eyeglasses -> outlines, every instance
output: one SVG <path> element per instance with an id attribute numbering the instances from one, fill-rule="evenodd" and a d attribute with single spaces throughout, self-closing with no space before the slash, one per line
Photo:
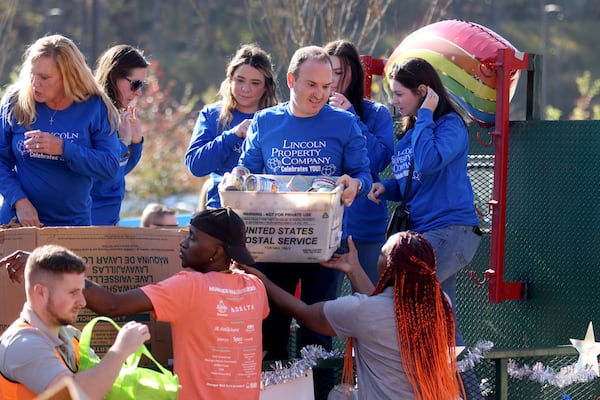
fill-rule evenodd
<path id="1" fill-rule="evenodd" d="M 132 80 L 126 77 L 123 77 L 123 79 L 127 80 L 130 84 L 130 88 L 132 92 L 135 92 L 140 89 L 144 89 L 143 88 L 145 84 L 143 81 L 139 80 Z"/>

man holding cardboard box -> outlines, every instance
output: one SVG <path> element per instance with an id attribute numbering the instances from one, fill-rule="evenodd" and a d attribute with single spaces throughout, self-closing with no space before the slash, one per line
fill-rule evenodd
<path id="1" fill-rule="evenodd" d="M 239 163 L 255 174 L 265 173 L 275 175 L 318 175 L 339 176 L 336 184 L 343 184 L 342 202 L 349 207 L 357 195 L 366 196 L 372 184 L 365 138 L 357 124 L 355 115 L 339 108 L 328 105 L 333 77 L 331 60 L 325 50 L 314 45 L 297 49 L 288 66 L 287 81 L 290 92 L 290 101 L 258 112 L 251 123 Z M 294 293 L 298 281 L 302 281 L 301 296 L 307 304 L 333 299 L 337 296 L 338 272 L 324 268 L 317 263 L 260 263 L 256 266 L 274 282 L 290 293 Z M 290 319 L 288 315 L 272 304 L 271 313 L 263 326 L 263 344 L 268 360 L 287 359 Z M 332 346 L 332 339 L 307 329 L 301 329 L 299 345 L 318 344 L 330 350 Z"/>
<path id="2" fill-rule="evenodd" d="M 245 245 L 245 226 L 241 218 L 229 208 L 219 208 L 199 212 L 192 217 L 188 236 L 180 242 L 180 254 L 183 270 L 175 275 L 160 282 L 120 293 L 113 293 L 87 279 L 84 292 L 88 308 L 101 315 L 120 316 L 152 312 L 158 321 L 170 322 L 173 335 L 174 371 L 179 377 L 181 388 L 178 399 L 230 399 L 259 400 L 262 362 L 261 324 L 269 311 L 265 287 L 259 279 L 234 267 L 234 263 L 255 264 Z M 18 280 L 21 263 L 27 252 L 17 252 L 0 260 L 0 265 L 6 268 L 11 280 Z"/>
<path id="3" fill-rule="evenodd" d="M 262 362 L 261 324 L 269 311 L 265 287 L 258 278 L 233 267 L 234 263 L 253 264 L 254 260 L 245 246 L 245 226 L 241 218 L 228 207 L 201 211 L 193 216 L 190 223 L 189 235 L 179 243 L 183 270 L 175 275 L 160 282 L 121 293 L 113 293 L 87 279 L 84 293 L 88 308 L 102 315 L 121 316 L 150 311 L 155 315 L 157 320 L 170 323 L 173 335 L 174 371 L 179 377 L 181 386 L 179 399 L 236 399 L 255 400 L 259 399 Z"/>
<path id="4" fill-rule="evenodd" d="M 25 253 L 19 253 L 20 260 L 16 262 L 10 261 L 6 268 L 11 274 L 24 273 L 27 300 L 19 317 L 0 337 L 0 398 L 21 400 L 34 398 L 48 388 L 60 382 L 66 377 L 73 376 L 75 383 L 92 399 L 101 399 L 108 393 L 126 358 L 150 338 L 147 326 L 133 321 L 124 325 L 113 345 L 99 364 L 89 370 L 78 372 L 79 356 L 78 336 L 80 332 L 71 326 L 86 303 L 82 293 L 85 280 L 85 261 L 65 248 L 54 245 L 47 245 L 35 249 L 27 258 Z M 26 257 L 27 261 L 24 269 L 21 263 Z M 10 259 L 11 255 L 0 262 Z"/>

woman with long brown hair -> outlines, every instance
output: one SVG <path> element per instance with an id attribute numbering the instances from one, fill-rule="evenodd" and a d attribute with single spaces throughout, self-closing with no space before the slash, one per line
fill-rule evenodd
<path id="1" fill-rule="evenodd" d="M 243 142 L 252 118 L 257 111 L 277 104 L 276 85 L 274 78 L 270 55 L 255 44 L 246 44 L 241 47 L 232 58 L 227 67 L 226 77 L 221 83 L 218 102 L 206 105 L 200 112 L 185 156 L 185 164 L 194 176 L 201 177 L 210 174 L 212 182 L 206 196 L 206 208 L 217 208 L 221 206 L 218 191 L 218 186 L 225 172 L 231 171 L 238 163 Z"/>

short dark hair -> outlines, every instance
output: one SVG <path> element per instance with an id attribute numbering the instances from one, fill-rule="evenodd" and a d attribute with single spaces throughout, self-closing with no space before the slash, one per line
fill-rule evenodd
<path id="1" fill-rule="evenodd" d="M 32 251 L 27 260 L 25 271 L 26 279 L 30 281 L 37 278 L 38 275 L 45 274 L 56 276 L 69 273 L 74 274 L 81 274 L 85 273 L 86 267 L 85 261 L 79 256 L 67 248 L 57 245 L 50 244 L 38 247 Z"/>
<path id="2" fill-rule="evenodd" d="M 292 73 L 297 80 L 300 66 L 307 60 L 315 60 L 319 62 L 329 63 L 331 67 L 331 61 L 326 51 L 321 47 L 312 45 L 300 48 L 294 53 L 291 59 L 288 69 L 288 73 Z"/>

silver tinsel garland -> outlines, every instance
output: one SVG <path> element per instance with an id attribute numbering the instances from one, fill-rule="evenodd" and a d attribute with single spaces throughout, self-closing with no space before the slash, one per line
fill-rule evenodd
<path id="1" fill-rule="evenodd" d="M 597 378 L 593 370 L 589 365 L 582 369 L 575 364 L 566 366 L 557 371 L 539 362 L 530 367 L 527 363 L 518 368 L 515 359 L 509 359 L 507 370 L 510 377 L 521 380 L 527 378 L 541 384 L 548 384 L 561 388 L 576 383 L 584 383 L 589 382 Z M 262 387 L 289 382 L 305 376 L 311 368 L 317 365 L 319 361 L 334 358 L 344 358 L 344 353 L 338 350 L 326 351 L 320 346 L 312 345 L 301 348 L 301 359 L 290 361 L 285 365 L 280 360 L 271 366 L 272 370 L 262 372 Z M 480 341 L 472 348 L 466 351 L 465 355 L 457 364 L 459 372 L 464 372 L 474 368 L 494 346 L 491 341 Z"/>
<path id="2" fill-rule="evenodd" d="M 480 341 L 472 348 L 467 350 L 464 357 L 459 361 L 457 362 L 458 372 L 464 372 L 474 368 L 474 366 L 480 362 L 484 358 L 485 354 L 491 350 L 494 346 L 491 341 Z"/>
<path id="3" fill-rule="evenodd" d="M 591 381 L 597 377 L 592 369 L 589 365 L 582 369 L 575 364 L 566 366 L 557 371 L 547 366 L 540 362 L 536 362 L 532 367 L 526 364 L 520 367 L 518 367 L 514 359 L 509 359 L 507 367 L 509 376 L 513 378 L 521 380 L 525 378 L 528 378 L 541 384 L 549 384 L 561 388 L 576 383 L 583 383 Z"/>
<path id="4" fill-rule="evenodd" d="M 324 350 L 321 346 L 313 345 L 309 345 L 301 349 L 301 359 L 290 361 L 285 364 L 281 361 L 277 361 L 271 366 L 272 370 L 262 372 L 262 381 L 261 386 L 264 388 L 270 385 L 274 385 L 289 382 L 306 375 L 309 369 L 317 365 L 320 360 L 324 360 L 332 358 L 344 358 L 344 353 L 338 350 L 328 351 Z M 493 343 L 489 341 L 479 341 L 476 346 L 471 349 L 467 350 L 465 356 L 457 363 L 459 371 L 463 372 L 471 369 L 484 358 L 485 354 L 493 347 Z"/>
<path id="5" fill-rule="evenodd" d="M 263 388 L 272 385 L 280 384 L 292 381 L 298 378 L 305 376 L 311 368 L 317 365 L 319 360 L 323 360 L 331 358 L 344 358 L 344 353 L 337 350 L 329 351 L 324 350 L 321 346 L 313 345 L 309 345 L 301 349 L 301 358 L 293 361 L 289 361 L 285 366 L 283 362 L 278 361 L 271 365 L 272 370 L 262 372 L 262 381 L 261 385 Z"/>

